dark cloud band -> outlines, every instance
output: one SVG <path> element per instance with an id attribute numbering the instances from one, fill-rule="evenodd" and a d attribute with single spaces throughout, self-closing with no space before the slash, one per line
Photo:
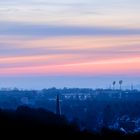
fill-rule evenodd
<path id="1" fill-rule="evenodd" d="M 110 35 L 140 35 L 140 29 L 127 29 L 123 28 L 103 27 L 89 27 L 67 26 L 61 26 L 43 25 L 35 25 L 19 23 L 0 23 L 1 28 L 0 29 L 0 35 L 18 35 L 31 36 L 35 37 L 46 36 L 46 37 L 53 36 L 77 36 L 75 35 L 82 36 L 93 36 Z"/>

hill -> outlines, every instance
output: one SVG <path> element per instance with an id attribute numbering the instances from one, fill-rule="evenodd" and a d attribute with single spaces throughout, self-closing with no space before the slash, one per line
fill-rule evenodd
<path id="1" fill-rule="evenodd" d="M 110 130 L 106 128 L 103 128 L 100 134 L 92 133 L 85 130 L 81 131 L 77 124 L 73 122 L 68 122 L 65 118 L 64 116 L 60 116 L 41 108 L 36 109 L 30 108 L 26 106 L 21 106 L 14 110 L 0 110 L 0 132 L 1 138 L 16 139 L 30 139 L 28 138 L 35 139 L 74 139 L 87 140 L 108 139 L 112 140 L 129 139 L 136 139 L 140 138 L 140 134 L 126 135 L 121 132 Z"/>

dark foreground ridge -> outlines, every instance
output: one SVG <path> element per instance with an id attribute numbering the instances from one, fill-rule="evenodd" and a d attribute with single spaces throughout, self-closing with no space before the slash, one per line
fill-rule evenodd
<path id="1" fill-rule="evenodd" d="M 20 106 L 15 110 L 0 110 L 0 133 L 1 137 L 5 139 L 8 138 L 13 139 L 11 138 L 20 139 L 30 139 L 28 138 L 37 139 L 76 139 L 87 140 L 108 139 L 112 140 L 129 139 L 135 140 L 140 138 L 140 134 L 138 133 L 136 134 L 126 135 L 121 132 L 111 130 L 104 128 L 102 130 L 100 134 L 92 133 L 85 130 L 80 131 L 79 127 L 73 122 L 68 122 L 65 118 L 64 116 L 55 115 L 55 114 L 51 112 L 41 108 L 35 109 L 24 106 Z"/>

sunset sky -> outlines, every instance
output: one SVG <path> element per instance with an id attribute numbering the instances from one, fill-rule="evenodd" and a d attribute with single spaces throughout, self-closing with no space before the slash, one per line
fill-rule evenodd
<path id="1" fill-rule="evenodd" d="M 56 86 L 60 88 L 67 87 L 83 87 L 100 88 L 98 87 L 108 88 L 115 79 L 117 81 L 121 79 L 124 81 L 124 87 L 127 88 L 133 83 L 137 89 L 140 87 L 140 0 L 0 0 L 0 80 L 0 87 L 13 87 L 35 89 L 47 88 Z"/>

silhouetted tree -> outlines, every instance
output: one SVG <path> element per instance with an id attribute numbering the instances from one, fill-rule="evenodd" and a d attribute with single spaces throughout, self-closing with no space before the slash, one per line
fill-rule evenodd
<path id="1" fill-rule="evenodd" d="M 116 81 L 113 81 L 112 85 L 113 83 L 113 91 L 115 88 Z"/>
<path id="2" fill-rule="evenodd" d="M 121 79 L 119 82 L 120 87 L 120 91 L 122 89 L 122 85 L 123 81 Z"/>

